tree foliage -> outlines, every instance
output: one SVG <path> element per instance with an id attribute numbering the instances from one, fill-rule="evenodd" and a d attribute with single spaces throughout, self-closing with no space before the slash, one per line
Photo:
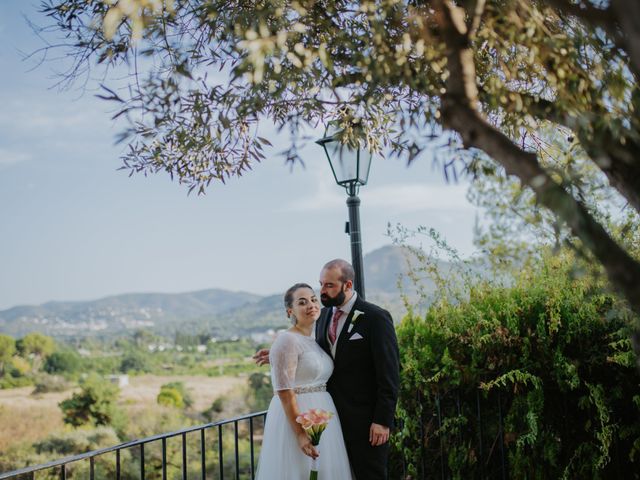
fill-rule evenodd
<path id="1" fill-rule="evenodd" d="M 178 390 L 174 388 L 163 386 L 160 391 L 157 397 L 157 403 L 160 405 L 177 408 L 183 408 L 185 405 L 182 396 Z"/>
<path id="2" fill-rule="evenodd" d="M 17 341 L 17 348 L 21 355 L 21 356 L 26 357 L 32 355 L 41 358 L 45 358 L 53 352 L 55 348 L 54 340 L 51 337 L 35 332 L 26 335 Z"/>
<path id="3" fill-rule="evenodd" d="M 118 409 L 116 403 L 119 393 L 119 388 L 115 385 L 104 379 L 96 375 L 91 375 L 81 384 L 81 391 L 73 394 L 71 398 L 63 401 L 59 404 L 64 417 L 64 422 L 75 427 L 89 424 L 96 426 L 104 425 L 107 426 L 118 426 L 121 419 L 121 413 Z"/>
<path id="4" fill-rule="evenodd" d="M 627 307 L 612 295 L 602 292 L 601 280 L 588 275 L 577 278 L 571 274 L 575 260 L 572 255 L 546 256 L 541 266 L 524 268 L 511 287 L 497 287 L 487 282 L 477 284 L 466 301 L 451 303 L 444 299 L 436 303 L 423 318 L 411 314 L 404 319 L 398 331 L 402 367 L 399 411 L 402 427 L 394 442 L 395 451 L 408 459 L 408 474 L 413 475 L 425 468 L 429 471 L 449 470 L 451 478 L 471 478 L 479 472 L 490 472 L 500 465 L 500 449 L 503 441 L 510 476 L 514 478 L 613 478 L 620 472 L 637 472 L 640 459 L 640 429 L 636 419 L 640 411 L 640 378 L 628 336 L 634 319 Z"/>
<path id="5" fill-rule="evenodd" d="M 4 375 L 7 363 L 8 363 L 16 352 L 15 340 L 11 337 L 6 335 L 0 335 L 0 376 Z"/>
<path id="6" fill-rule="evenodd" d="M 157 397 L 157 404 L 179 408 L 190 408 L 193 404 L 193 399 L 190 393 L 186 388 L 183 382 L 169 382 L 169 383 L 162 385 L 159 393 Z"/>
<path id="7" fill-rule="evenodd" d="M 122 162 L 132 172 L 166 172 L 200 192 L 213 181 L 243 174 L 264 158 L 269 141 L 258 135 L 259 122 L 266 120 L 292 134 L 286 158 L 294 162 L 306 127 L 334 119 L 343 129 L 341 141 L 362 144 L 373 150 L 387 149 L 412 161 L 429 147 L 442 146 L 447 168 L 458 166 L 478 177 L 499 166 L 534 193 L 536 204 L 550 210 L 603 266 L 612 282 L 640 314 L 640 263 L 586 205 L 585 177 L 569 167 L 557 168 L 544 162 L 539 130 L 551 127 L 571 139 L 573 151 L 583 154 L 636 216 L 640 208 L 640 90 L 637 83 L 640 73 L 640 5 L 634 0 L 361 0 L 314 0 L 246 2 L 242 0 L 179 0 L 161 3 L 131 0 L 138 8 L 126 10 L 124 4 L 95 0 L 47 0 L 42 9 L 53 21 L 74 61 L 66 79 L 72 81 L 87 73 L 96 62 L 109 66 L 138 65 L 133 57 L 145 57 L 146 73 L 133 76 L 127 90 L 106 87 L 103 98 L 121 103 L 117 114 L 129 117 L 130 127 L 123 136 L 131 145 Z M 486 154 L 494 163 L 479 162 Z"/>
<path id="8" fill-rule="evenodd" d="M 248 384 L 249 394 L 247 398 L 247 404 L 251 411 L 261 411 L 267 409 L 274 395 L 273 388 L 270 375 L 262 372 L 255 372 L 250 375 L 248 379 Z"/>
<path id="9" fill-rule="evenodd" d="M 149 371 L 149 356 L 139 351 L 133 350 L 129 350 L 123 357 L 120 364 L 120 370 L 122 373 L 141 372 L 145 372 Z"/>
<path id="10" fill-rule="evenodd" d="M 43 369 L 50 374 L 62 373 L 71 374 L 77 372 L 81 367 L 81 360 L 79 355 L 73 350 L 60 350 L 52 353 L 46 360 Z"/>

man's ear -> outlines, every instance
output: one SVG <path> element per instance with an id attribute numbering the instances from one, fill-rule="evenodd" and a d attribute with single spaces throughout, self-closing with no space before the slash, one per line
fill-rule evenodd
<path id="1" fill-rule="evenodd" d="M 352 290 L 353 288 L 353 281 L 351 280 L 347 280 L 344 284 L 347 290 Z"/>

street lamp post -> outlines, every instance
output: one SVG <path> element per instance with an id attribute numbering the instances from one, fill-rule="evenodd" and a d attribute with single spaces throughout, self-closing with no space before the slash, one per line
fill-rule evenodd
<path id="1" fill-rule="evenodd" d="M 354 287 L 360 297 L 365 300 L 365 285 L 364 280 L 359 210 L 360 200 L 358 194 L 359 187 L 367 183 L 372 158 L 372 154 L 365 148 L 357 148 L 341 142 L 340 130 L 337 124 L 332 122 L 328 125 L 324 137 L 316 142 L 323 147 L 331 167 L 336 183 L 346 189 L 348 195 L 347 202 L 349 217 L 347 232 L 350 236 L 352 263 L 355 273 Z"/>

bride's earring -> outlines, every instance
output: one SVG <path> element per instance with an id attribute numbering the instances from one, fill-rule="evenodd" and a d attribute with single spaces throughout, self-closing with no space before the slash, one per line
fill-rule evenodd
<path id="1" fill-rule="evenodd" d="M 293 326 L 295 326 L 297 323 L 297 317 L 292 313 L 290 313 L 289 316 L 290 321 Z"/>

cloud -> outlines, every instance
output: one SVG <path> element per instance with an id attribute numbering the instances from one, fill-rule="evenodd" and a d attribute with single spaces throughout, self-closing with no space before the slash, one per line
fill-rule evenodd
<path id="1" fill-rule="evenodd" d="M 88 129 L 98 124 L 107 125 L 108 113 L 84 108 L 77 112 L 67 105 L 62 106 L 54 104 L 46 106 L 42 105 L 38 106 L 23 104 L 13 106 L 0 115 L 0 125 L 4 128 L 11 128 L 18 131 L 29 132 L 36 134 L 41 134 L 45 131 L 58 131 L 62 129 L 77 128 Z"/>
<path id="2" fill-rule="evenodd" d="M 392 184 L 363 191 L 363 199 L 373 208 L 385 208 L 407 212 L 438 210 L 456 211 L 461 210 L 471 210 L 475 208 L 466 200 L 467 184 L 445 185 L 407 184 Z"/>
<path id="3" fill-rule="evenodd" d="M 373 186 L 363 187 L 360 193 L 362 204 L 368 208 L 403 213 L 426 211 L 474 211 L 475 207 L 466 200 L 467 184 L 444 185 L 435 185 L 396 183 L 377 187 Z M 298 199 L 286 207 L 286 211 L 301 212 L 315 212 L 335 208 L 344 208 L 346 194 L 337 189 L 334 182 L 318 182 L 316 191 L 312 195 Z"/>
<path id="4" fill-rule="evenodd" d="M 27 153 L 14 151 L 2 148 L 0 148 L 0 168 L 5 167 L 26 161 L 30 160 L 33 157 Z"/>

